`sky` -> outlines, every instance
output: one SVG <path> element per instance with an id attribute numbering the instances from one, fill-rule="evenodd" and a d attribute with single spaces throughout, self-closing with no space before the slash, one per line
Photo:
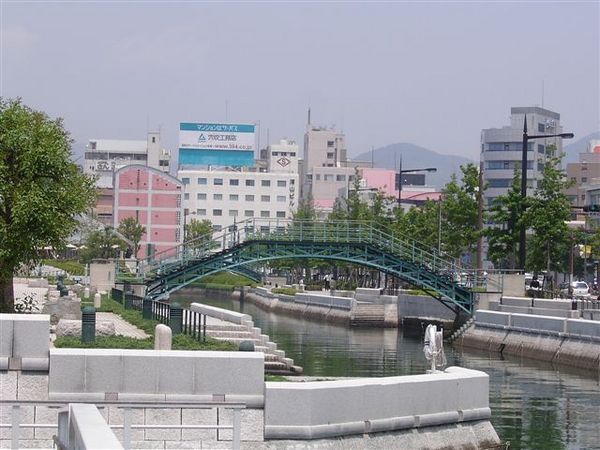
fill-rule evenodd
<path id="1" fill-rule="evenodd" d="M 206 122 L 260 123 L 260 146 L 287 137 L 302 143 L 310 106 L 313 124 L 337 127 L 345 133 L 349 156 L 397 142 L 409 142 L 446 154 L 455 154 L 479 160 L 480 129 L 509 125 L 510 106 L 542 106 L 560 113 L 564 129 L 581 137 L 600 129 L 600 2 L 326 2 L 137 2 L 113 1 L 91 2 L 15 2 L 0 0 L 0 95 L 5 98 L 21 97 L 26 105 L 64 119 L 66 128 L 73 134 L 75 152 L 80 154 L 89 139 L 145 139 L 147 130 L 161 130 L 164 146 L 177 153 L 179 121 Z"/>

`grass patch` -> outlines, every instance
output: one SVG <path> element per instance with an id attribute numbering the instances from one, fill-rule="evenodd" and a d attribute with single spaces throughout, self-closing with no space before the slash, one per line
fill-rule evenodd
<path id="1" fill-rule="evenodd" d="M 196 282 L 191 284 L 194 286 L 199 286 L 200 284 L 209 285 L 218 285 L 232 287 L 247 286 L 256 287 L 257 283 L 250 279 L 244 276 L 237 274 L 225 271 L 221 271 L 216 273 L 205 276 L 200 279 Z"/>
<path id="2" fill-rule="evenodd" d="M 143 319 L 141 311 L 133 310 L 126 310 L 122 304 L 106 295 L 102 297 L 102 304 L 98 311 L 103 312 L 111 312 L 118 315 L 131 324 L 141 329 L 153 337 L 155 327 L 161 322 L 149 319 Z"/>
<path id="3" fill-rule="evenodd" d="M 280 288 L 273 288 L 272 291 L 273 293 L 277 293 L 282 294 L 293 296 L 298 292 L 295 288 L 287 287 L 284 287 Z"/>
<path id="4" fill-rule="evenodd" d="M 265 374 L 265 381 L 274 382 L 283 382 L 288 381 L 287 377 L 282 375 L 277 375 Z"/>
<path id="5" fill-rule="evenodd" d="M 77 261 L 71 260 L 42 259 L 41 262 L 42 264 L 51 266 L 63 270 L 71 275 L 83 276 L 85 273 L 85 266 Z"/>
<path id="6" fill-rule="evenodd" d="M 139 349 L 150 350 L 154 348 L 154 342 L 153 338 L 139 339 L 123 336 L 97 337 L 94 342 L 86 343 L 81 342 L 80 337 L 68 336 L 63 336 L 56 339 L 54 343 L 55 347 L 60 348 L 88 348 L 111 349 Z M 212 339 L 208 337 L 206 342 L 200 342 L 190 336 L 180 334 L 173 337 L 172 346 L 173 350 L 215 351 L 238 351 L 238 346 L 232 343 Z"/>

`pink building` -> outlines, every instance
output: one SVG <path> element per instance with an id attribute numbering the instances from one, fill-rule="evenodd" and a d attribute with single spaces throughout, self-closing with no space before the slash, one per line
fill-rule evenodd
<path id="1" fill-rule="evenodd" d="M 396 189 L 396 171 L 388 169 L 378 168 L 361 168 L 361 176 L 364 181 L 366 187 L 377 189 L 383 192 L 388 196 L 392 196 L 397 199 L 398 197 L 398 189 Z M 441 194 L 440 192 L 435 192 L 433 188 L 426 186 L 403 186 L 402 195 L 402 203 L 413 204 L 417 205 L 423 203 L 427 200 L 439 201 Z"/>
<path id="2" fill-rule="evenodd" d="M 182 182 L 172 176 L 157 169 L 138 164 L 122 167 L 116 171 L 114 177 L 114 221 L 113 225 L 116 229 L 122 220 L 129 217 L 135 218 L 147 230 L 142 238 L 137 256 L 142 259 L 148 255 L 148 244 L 152 244 L 153 252 L 157 253 L 173 247 L 182 242 L 183 233 L 181 200 L 183 188 Z"/>

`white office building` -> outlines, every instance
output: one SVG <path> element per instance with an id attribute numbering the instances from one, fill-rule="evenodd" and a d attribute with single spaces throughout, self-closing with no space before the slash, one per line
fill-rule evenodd
<path id="1" fill-rule="evenodd" d="M 291 219 L 297 207 L 297 200 L 298 174 L 282 172 L 259 172 L 249 168 L 241 168 L 237 170 L 222 168 L 207 168 L 205 169 L 180 169 L 177 176 L 184 184 L 184 213 L 187 221 L 194 219 L 202 220 L 207 219 L 211 221 L 215 229 L 219 230 L 234 223 L 253 218 L 264 219 Z"/>
<path id="2" fill-rule="evenodd" d="M 86 147 L 84 167 L 84 173 L 98 177 L 96 184 L 98 188 L 113 188 L 113 175 L 116 170 L 130 164 L 141 164 L 169 173 L 170 169 L 170 152 L 161 147 L 160 132 L 149 132 L 146 140 L 124 140 L 90 139 Z"/>
<path id="3" fill-rule="evenodd" d="M 483 161 L 483 178 L 488 187 L 485 193 L 487 204 L 491 205 L 494 198 L 507 193 L 512 183 L 515 169 L 520 169 L 522 162 L 522 145 L 524 118 L 527 117 L 527 128 L 529 136 L 563 133 L 560 123 L 560 114 L 540 107 L 511 107 L 511 125 L 500 128 L 483 129 L 481 133 L 481 161 Z M 546 159 L 549 155 L 553 144 L 556 148 L 557 154 L 562 154 L 562 138 L 556 138 L 532 139 L 528 141 L 527 162 L 527 194 L 532 195 L 542 174 Z"/>

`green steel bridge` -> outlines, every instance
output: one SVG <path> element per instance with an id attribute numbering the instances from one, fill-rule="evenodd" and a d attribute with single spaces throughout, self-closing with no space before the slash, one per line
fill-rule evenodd
<path id="1" fill-rule="evenodd" d="M 456 313 L 472 314 L 474 305 L 473 287 L 481 287 L 476 276 L 469 277 L 470 281 L 465 287 L 464 278 L 467 270 L 462 266 L 415 241 L 388 232 L 368 222 L 338 222 L 254 219 L 233 224 L 225 229 L 166 250 L 138 263 L 135 274 L 118 264 L 117 282 L 146 285 L 146 298 L 158 300 L 206 275 L 224 270 L 241 273 L 254 279 L 261 276 L 250 267 L 271 260 L 305 258 L 338 261 L 364 266 L 399 278 L 422 290 L 438 300 Z"/>

